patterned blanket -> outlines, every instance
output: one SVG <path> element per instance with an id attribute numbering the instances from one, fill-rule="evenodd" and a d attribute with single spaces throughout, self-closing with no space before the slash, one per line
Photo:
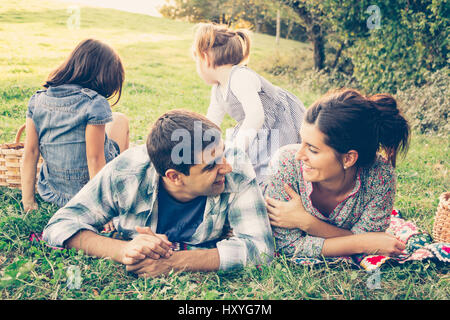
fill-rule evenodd
<path id="1" fill-rule="evenodd" d="M 411 261 L 421 261 L 427 259 L 436 259 L 443 262 L 450 262 L 450 243 L 435 243 L 429 234 L 423 232 L 412 222 L 403 219 L 399 210 L 394 209 L 392 212 L 390 227 L 385 231 L 407 244 L 405 250 L 407 254 L 395 257 L 391 257 L 380 255 L 370 255 L 364 254 L 351 256 L 317 259 L 319 258 L 301 257 L 292 258 L 292 262 L 303 265 L 308 265 L 322 263 L 330 263 L 347 262 L 364 268 L 366 271 L 371 272 L 380 267 L 388 261 L 401 264 Z"/>

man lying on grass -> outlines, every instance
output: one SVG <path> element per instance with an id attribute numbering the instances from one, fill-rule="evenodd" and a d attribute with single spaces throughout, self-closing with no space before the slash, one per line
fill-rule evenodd
<path id="1" fill-rule="evenodd" d="M 273 253 L 272 233 L 265 206 L 264 199 L 256 181 L 255 172 L 248 158 L 236 148 L 225 149 L 221 136 L 220 128 L 203 116 L 193 112 L 182 110 L 173 110 L 162 115 L 154 124 L 148 137 L 146 145 L 130 149 L 105 166 L 71 201 L 51 218 L 43 233 L 44 241 L 54 246 L 80 249 L 92 256 L 107 257 L 126 265 L 126 269 L 141 276 L 155 276 L 172 271 L 202 271 L 225 270 L 246 265 L 268 262 Z M 120 239 L 107 237 L 98 233 L 99 229 L 113 217 Z"/>

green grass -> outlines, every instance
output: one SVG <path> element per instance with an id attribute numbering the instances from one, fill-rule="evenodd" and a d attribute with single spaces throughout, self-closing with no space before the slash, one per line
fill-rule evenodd
<path id="1" fill-rule="evenodd" d="M 370 290 L 366 284 L 371 275 L 362 270 L 343 265 L 329 266 L 295 266 L 279 256 L 271 266 L 264 266 L 259 270 L 253 267 L 231 272 L 190 273 L 173 274 L 152 279 L 138 279 L 126 273 L 124 267 L 109 260 L 92 258 L 74 250 L 53 250 L 41 244 L 31 244 L 28 238 L 31 232 L 40 232 L 57 208 L 38 199 L 40 210 L 25 215 L 20 206 L 21 196 L 20 191 L 0 187 L 0 299 L 449 299 L 450 293 L 448 266 L 433 262 L 414 262 L 401 266 L 384 265 L 381 271 L 381 289 Z M 18 127 L 24 123 L 28 99 L 41 85 L 50 71 L 63 61 L 78 42 L 87 37 L 98 38 L 112 45 L 122 57 L 126 70 L 126 81 L 122 98 L 114 110 L 126 113 L 130 120 L 130 140 L 139 143 L 144 141 L 151 123 L 164 111 L 176 108 L 185 108 L 205 114 L 208 106 L 210 89 L 196 74 L 195 65 L 190 56 L 193 28 L 192 24 L 105 9 L 81 8 L 81 29 L 69 30 L 65 24 L 68 18 L 67 3 L 34 0 L 30 1 L 3 1 L 0 5 L 0 143 L 12 141 Z M 425 231 L 431 232 L 439 194 L 449 189 L 449 138 L 413 134 L 409 154 L 398 165 L 398 189 L 396 206 L 402 210 L 406 218 L 414 221 Z M 300 57 L 302 67 L 306 70 L 311 67 L 311 48 L 307 44 L 283 40 L 277 48 L 273 37 L 254 33 L 250 66 L 276 84 L 295 93 L 307 106 L 319 96 L 318 92 L 300 91 L 301 87 L 281 77 L 275 77 L 265 71 L 276 55 Z M 67 284 L 67 270 L 72 265 L 80 267 L 83 282 L 80 289 L 68 289 Z M 233 121 L 228 116 L 222 128 L 233 126 Z"/>

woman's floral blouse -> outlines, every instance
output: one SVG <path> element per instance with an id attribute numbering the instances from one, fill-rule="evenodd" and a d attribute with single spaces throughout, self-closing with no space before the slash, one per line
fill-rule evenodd
<path id="1" fill-rule="evenodd" d="M 301 161 L 295 160 L 295 155 L 300 145 L 288 145 L 280 149 L 271 160 L 271 175 L 262 186 L 265 196 L 280 200 L 288 201 L 289 197 L 283 188 L 285 183 L 291 186 L 301 197 L 305 209 L 314 216 L 337 227 L 350 230 L 355 234 L 369 232 L 383 232 L 389 227 L 390 219 L 390 214 L 393 208 L 395 193 L 396 180 L 393 166 L 379 155 L 374 164 L 368 168 L 359 168 L 355 185 L 350 194 L 334 208 L 328 217 L 322 214 L 313 205 L 310 198 L 313 188 L 312 183 L 304 180 Z M 288 229 L 276 227 L 272 227 L 278 252 L 282 252 L 289 257 L 298 257 L 302 256 L 315 257 L 321 256 L 324 238 L 312 236 L 299 229 Z"/>

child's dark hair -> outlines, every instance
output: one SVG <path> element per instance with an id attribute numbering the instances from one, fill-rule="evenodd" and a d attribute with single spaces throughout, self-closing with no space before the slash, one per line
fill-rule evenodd
<path id="1" fill-rule="evenodd" d="M 55 70 L 50 74 L 46 82 L 43 86 L 47 88 L 51 86 L 57 86 L 65 84 L 77 84 L 83 87 L 91 89 L 108 99 L 114 96 L 118 96 L 113 105 L 117 103 L 121 96 L 124 79 L 124 69 L 119 55 L 109 46 L 97 40 L 91 39 L 87 39 L 79 43 L 66 60 Z"/>
<path id="2" fill-rule="evenodd" d="M 173 169 L 184 174 L 189 177 L 191 167 L 195 164 L 196 159 L 199 155 L 197 153 L 201 152 L 211 145 L 215 146 L 219 143 L 221 135 L 221 128 L 202 115 L 191 111 L 179 109 L 169 111 L 158 118 L 154 124 L 148 136 L 146 144 L 148 153 L 151 161 L 159 175 L 164 176 L 168 169 Z M 188 159 L 187 162 L 176 163 L 172 157 L 172 152 L 176 146 L 181 143 L 186 143 L 191 154 L 181 156 L 184 159 Z M 188 137 L 182 136 L 188 140 L 180 142 L 177 138 L 172 136 L 175 130 L 180 130 L 181 133 L 185 132 Z M 197 150 L 194 146 L 201 141 L 201 149 Z M 210 141 L 205 133 L 212 133 Z"/>
<path id="3" fill-rule="evenodd" d="M 325 143 L 341 154 L 354 150 L 358 152 L 358 158 L 356 165 L 362 167 L 368 167 L 375 161 L 376 153 L 381 149 L 391 164 L 395 167 L 397 154 L 401 151 L 405 154 L 408 148 L 410 131 L 409 124 L 399 111 L 396 100 L 390 94 L 378 94 L 366 97 L 354 89 L 342 89 L 337 91 L 329 92 L 314 103 L 307 111 L 305 119 L 307 123 L 316 125 L 320 131 L 324 133 L 326 137 Z"/>

